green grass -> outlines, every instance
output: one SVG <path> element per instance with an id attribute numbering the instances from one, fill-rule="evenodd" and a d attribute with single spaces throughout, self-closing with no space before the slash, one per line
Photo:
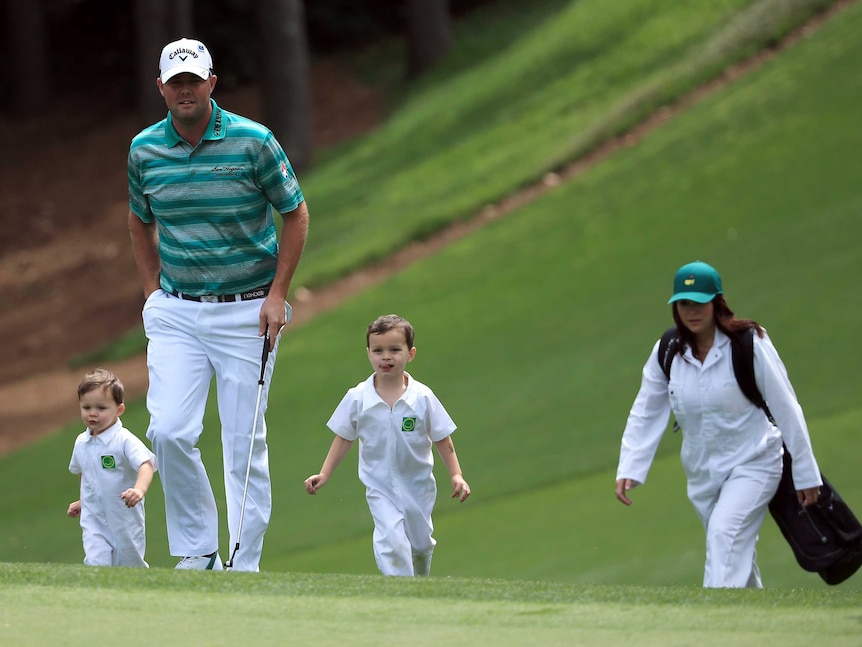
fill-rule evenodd
<path id="1" fill-rule="evenodd" d="M 313 216 L 318 214 L 295 284 L 314 287 L 387 255 L 391 250 L 472 214 L 591 149 L 607 137 L 621 131 L 736 60 L 747 56 L 829 2 L 786 0 L 727 0 L 705 3 L 654 2 L 585 0 L 570 3 L 520 38 L 496 46 L 499 53 L 465 69 L 456 52 L 450 77 L 445 67 L 436 74 L 434 85 L 423 85 L 379 131 L 335 155 L 302 181 Z"/>
<path id="2" fill-rule="evenodd" d="M 29 647 L 94 644 L 150 645 L 155 641 L 166 647 L 194 644 L 213 646 L 242 644 L 269 645 L 381 645 L 384 641 L 418 645 L 483 645 L 501 647 L 538 643 L 545 645 L 592 645 L 607 641 L 633 642 L 644 647 L 759 645 L 768 640 L 789 647 L 806 647 L 815 641 L 835 647 L 858 646 L 860 594 L 833 592 L 827 594 L 796 590 L 752 591 L 708 591 L 693 587 L 588 586 L 462 578 L 386 578 L 342 575 L 177 573 L 163 569 L 139 571 L 60 566 L 0 564 L 0 642 Z"/>
<path id="3" fill-rule="evenodd" d="M 622 428 L 651 345 L 669 322 L 668 298 L 675 269 L 698 257 L 719 268 L 730 304 L 740 315 L 764 322 L 778 347 L 807 416 L 820 466 L 851 506 L 862 513 L 862 486 L 857 473 L 860 380 L 852 338 L 862 314 L 854 287 L 862 267 L 857 241 L 862 232 L 862 197 L 857 170 L 862 131 L 852 126 L 861 101 L 862 5 L 855 3 L 819 31 L 762 68 L 695 106 L 646 138 L 543 197 L 286 334 L 280 350 L 268 417 L 275 506 L 260 577 L 233 574 L 228 580 L 186 579 L 161 567 L 142 573 L 82 569 L 79 525 L 62 515 L 76 492 L 76 478 L 66 471 L 77 424 L 0 460 L 0 550 L 10 565 L 1 566 L 0 644 L 31 622 L 40 603 L 52 618 L 92 616 L 91 606 L 113 610 L 140 609 L 134 621 L 147 628 L 160 617 L 169 631 L 180 622 L 211 644 L 228 644 L 254 627 L 264 644 L 283 638 L 286 618 L 291 638 L 357 644 L 382 636 L 438 643 L 513 644 L 591 644 L 612 639 L 646 645 L 759 643 L 859 645 L 861 574 L 833 589 L 799 568 L 771 521 L 765 522 L 757 556 L 768 591 L 701 591 L 703 533 L 685 496 L 677 435 L 666 435 L 646 485 L 634 492 L 635 505 L 627 510 L 613 499 L 613 479 Z M 463 506 L 448 499 L 445 470 L 437 467 L 440 496 L 434 518 L 438 547 L 429 581 L 391 581 L 376 575 L 370 546 L 371 523 L 357 475 L 355 449 L 318 497 L 305 496 L 301 481 L 319 468 L 332 437 L 323 425 L 345 390 L 368 375 L 363 330 L 375 316 L 393 311 L 406 315 L 417 327 L 415 375 L 436 391 L 460 427 L 453 438 L 474 494 Z M 158 478 L 148 497 L 148 559 L 155 568 L 169 565 Z M 210 405 L 202 450 L 219 489 L 217 417 Z M 143 402 L 134 402 L 123 418 L 127 426 L 142 436 L 148 420 Z M 658 24 L 671 24 L 695 4 L 657 4 Z M 484 184 L 482 169 L 457 168 L 465 183 Z M 76 624 L 69 644 L 97 628 L 94 620 Z M 529 52 L 534 32 L 500 53 Z M 391 125 L 417 119 L 409 101 Z M 582 0 L 567 10 L 583 12 L 597 4 Z M 604 48 L 631 45 L 619 38 Z M 700 32 L 707 42 L 718 26 Z M 729 13 L 720 24 L 740 24 Z M 357 250 L 367 240 L 354 231 Z"/>

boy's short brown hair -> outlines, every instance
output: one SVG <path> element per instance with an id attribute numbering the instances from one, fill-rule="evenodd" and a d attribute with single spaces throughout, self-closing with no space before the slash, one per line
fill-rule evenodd
<path id="1" fill-rule="evenodd" d="M 370 348 L 370 336 L 373 334 L 381 334 L 394 329 L 402 329 L 408 349 L 414 347 L 414 330 L 410 322 L 398 315 L 394 314 L 390 314 L 379 317 L 368 326 L 366 337 L 366 346 Z"/>
<path id="2" fill-rule="evenodd" d="M 87 373 L 79 384 L 78 389 L 78 399 L 80 400 L 83 395 L 92 391 L 99 389 L 108 389 L 115 403 L 119 405 L 124 403 L 124 387 L 122 383 L 111 371 L 102 368 L 99 368 Z"/>

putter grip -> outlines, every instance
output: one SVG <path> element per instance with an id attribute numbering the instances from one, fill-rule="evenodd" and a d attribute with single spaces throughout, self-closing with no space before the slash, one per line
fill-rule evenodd
<path id="1" fill-rule="evenodd" d="M 269 331 L 267 327 L 264 337 L 261 361 L 261 370 L 259 382 L 260 386 L 264 384 L 264 378 L 267 360 L 270 352 L 270 340 Z"/>

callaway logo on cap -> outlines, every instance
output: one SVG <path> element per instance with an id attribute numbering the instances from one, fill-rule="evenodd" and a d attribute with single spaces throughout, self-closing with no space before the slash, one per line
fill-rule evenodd
<path id="1" fill-rule="evenodd" d="M 165 83 L 170 79 L 180 73 L 192 73 L 203 79 L 209 78 L 212 70 L 212 59 L 207 49 L 203 43 L 197 40 L 184 38 L 168 44 L 162 50 L 159 67 L 160 80 Z"/>

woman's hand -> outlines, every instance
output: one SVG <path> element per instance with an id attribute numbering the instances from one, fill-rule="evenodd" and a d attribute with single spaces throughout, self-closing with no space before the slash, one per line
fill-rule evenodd
<path id="1" fill-rule="evenodd" d="M 615 493 L 618 500 L 627 506 L 632 504 L 632 501 L 627 497 L 627 492 L 637 486 L 637 482 L 630 479 L 618 479 L 616 482 L 616 486 Z"/>
<path id="2" fill-rule="evenodd" d="M 804 508 L 814 504 L 818 501 L 820 494 L 820 486 L 816 486 L 811 488 L 807 488 L 802 490 L 797 490 L 797 498 L 799 502 Z"/>

